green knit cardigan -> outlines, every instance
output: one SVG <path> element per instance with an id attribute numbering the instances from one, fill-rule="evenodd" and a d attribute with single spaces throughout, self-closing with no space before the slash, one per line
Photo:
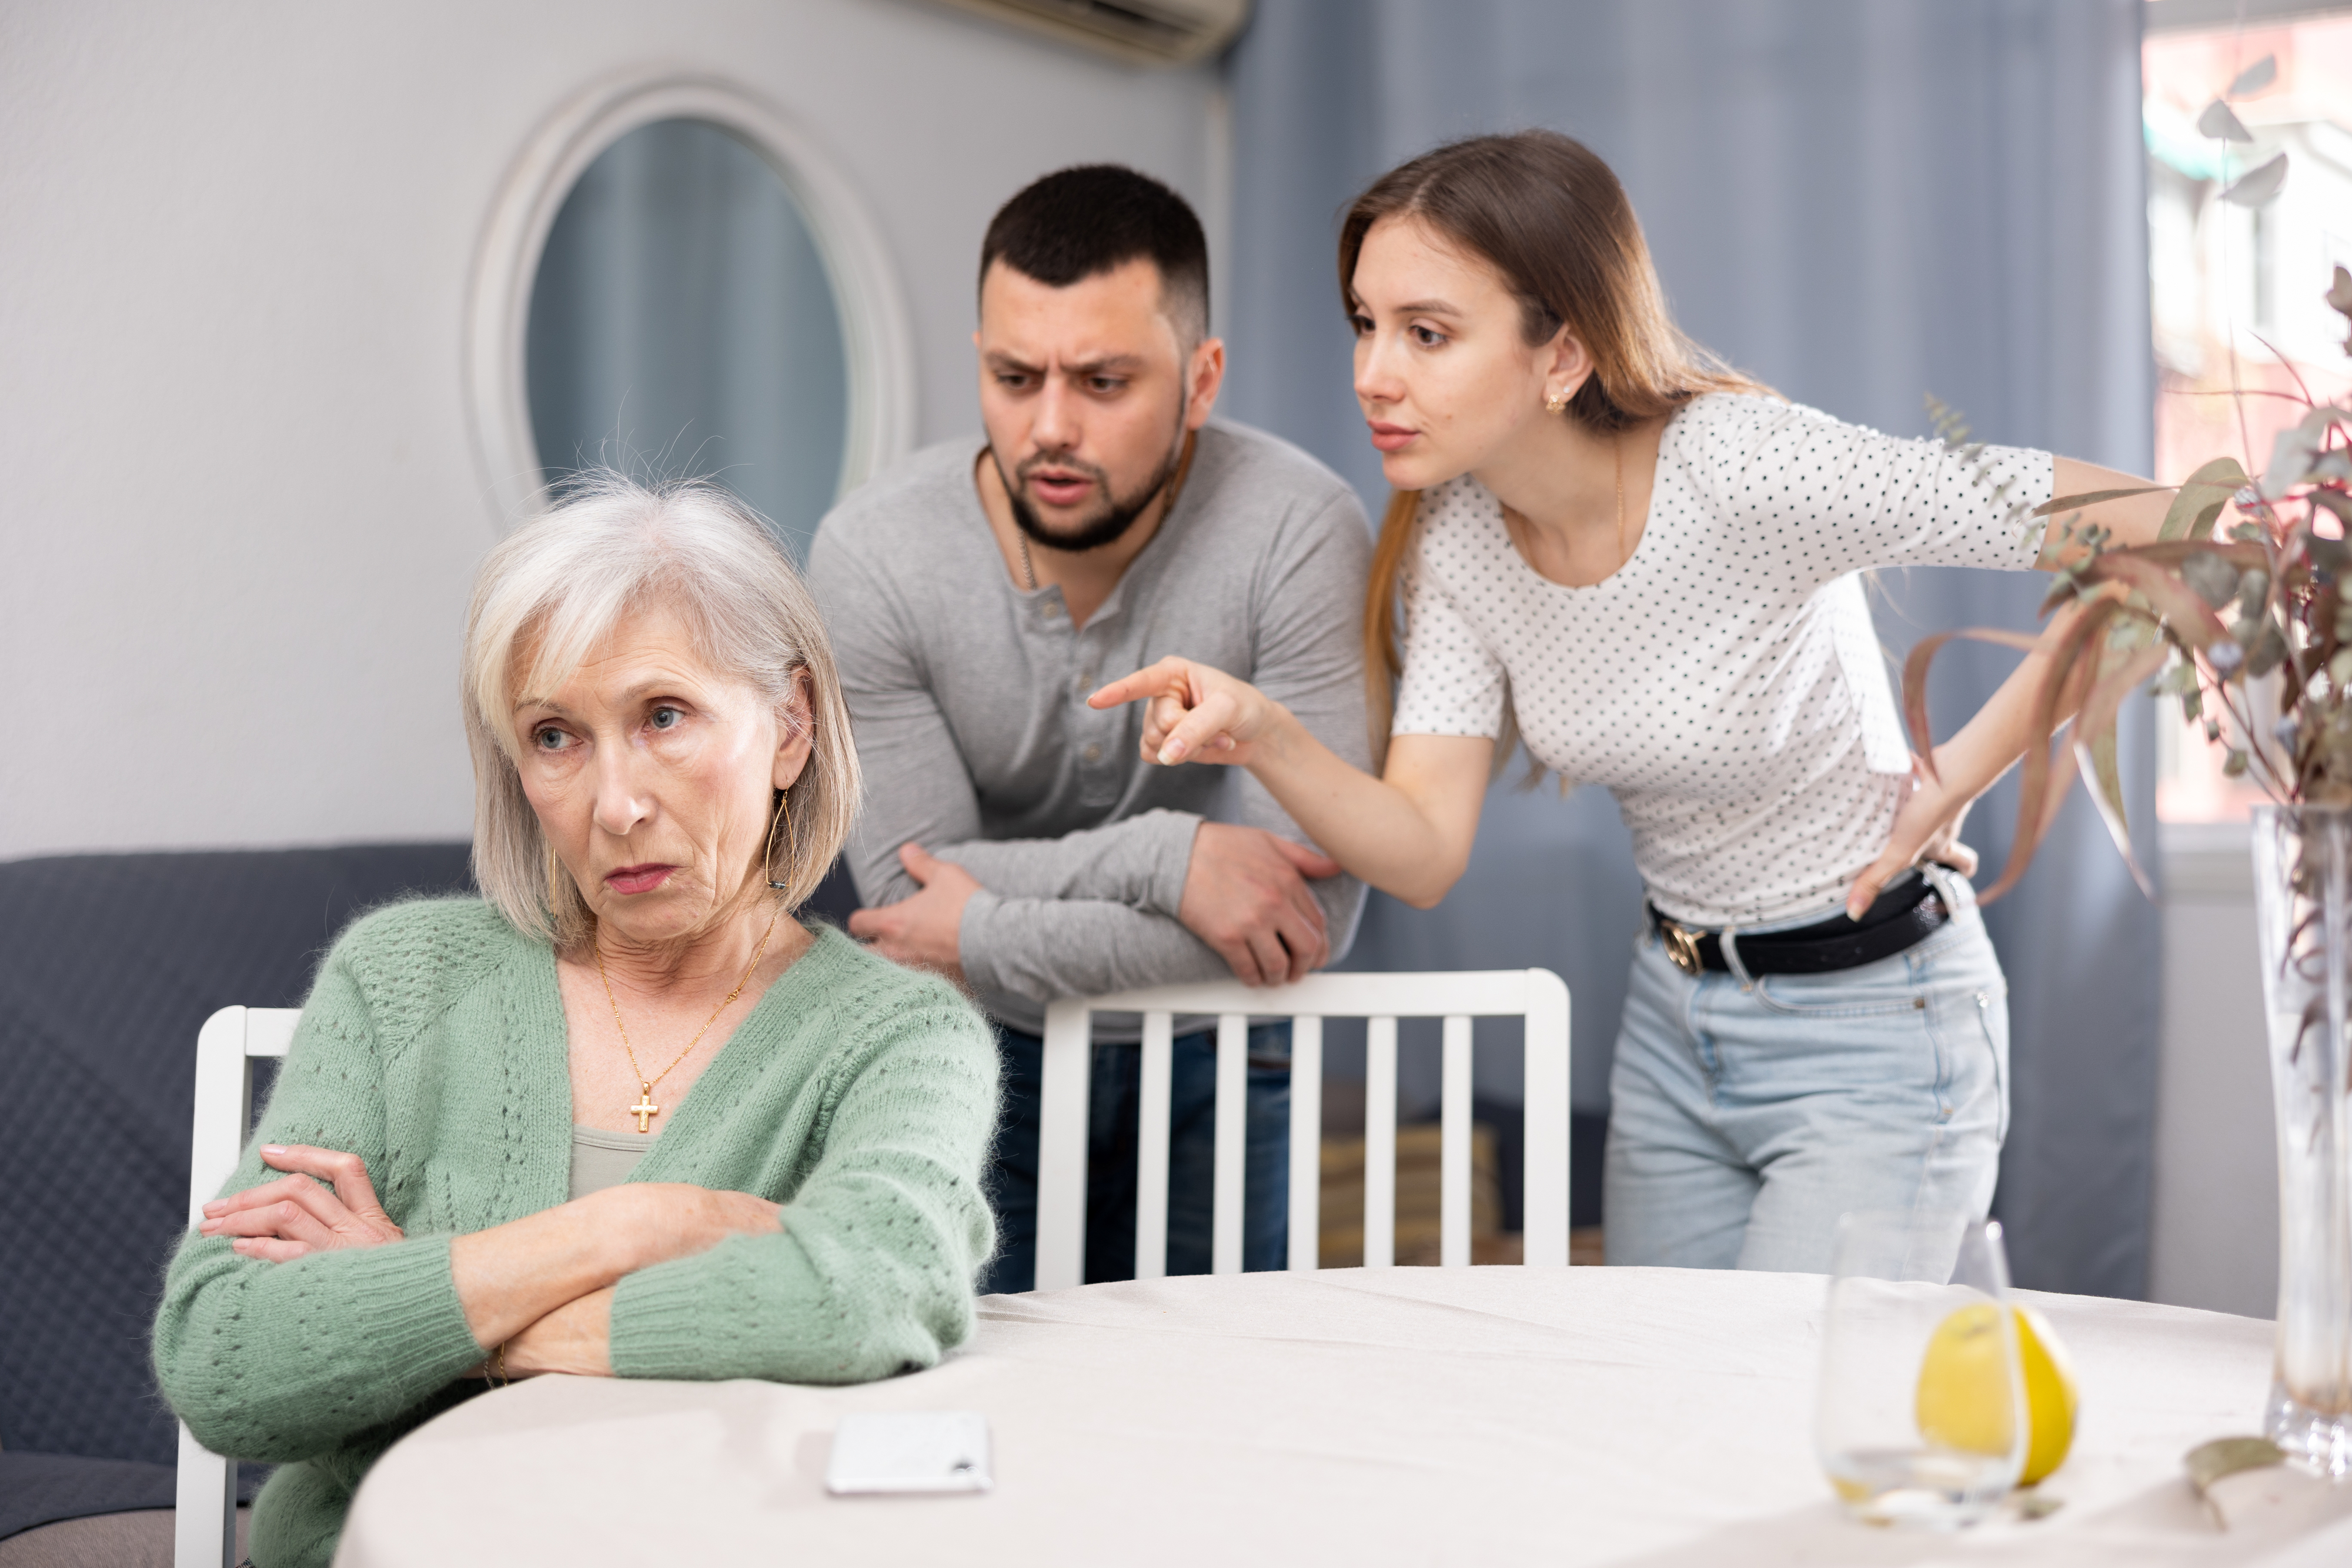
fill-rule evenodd
<path id="1" fill-rule="evenodd" d="M 200 1442 L 215 1452 L 281 1464 L 256 1505 L 250 1551 L 257 1568 L 329 1563 L 351 1496 L 375 1457 L 423 1421 L 483 1389 L 459 1375 L 482 1360 L 453 1286 L 449 1241 L 566 1202 L 572 1120 L 565 1029 L 553 953 L 475 899 L 395 904 L 357 922 L 332 948 L 318 977 L 255 1138 L 223 1192 L 272 1179 L 256 1152 L 259 1143 L 315 1145 L 358 1154 L 404 1239 L 380 1248 L 315 1254 L 281 1265 L 237 1257 L 225 1239 L 187 1235 L 170 1267 L 152 1342 L 159 1386 Z M 974 1325 L 973 1273 L 992 1249 L 992 1221 L 980 1182 L 995 1113 L 998 1061 L 988 1026 L 946 983 L 898 967 L 824 926 L 812 947 L 778 979 L 704 1071 L 630 1179 L 754 1192 L 784 1205 L 781 1235 L 736 1237 L 706 1252 L 632 1273 L 618 1283 L 611 1315 L 611 1361 L 621 1376 L 848 1384 L 932 1365 Z"/>

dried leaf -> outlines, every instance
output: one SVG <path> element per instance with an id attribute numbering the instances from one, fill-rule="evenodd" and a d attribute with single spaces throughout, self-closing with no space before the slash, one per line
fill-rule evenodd
<path id="1" fill-rule="evenodd" d="M 2283 1463 L 2285 1457 L 2283 1451 L 2267 1438 L 2246 1437 L 2215 1439 L 2191 1450 L 2183 1458 L 2191 1485 L 2200 1495 L 2218 1480 L 2244 1470 Z"/>
<path id="2" fill-rule="evenodd" d="M 1933 737 L 1927 706 L 1927 677 L 1934 656 L 1946 643 L 1956 639 L 1991 643 L 2031 653 L 2041 644 L 2036 635 L 1988 628 L 1974 628 L 1930 635 L 1915 643 L 1906 659 L 1903 679 L 1904 717 L 1914 750 L 1929 779 L 1937 779 L 1933 759 Z"/>
<path id="3" fill-rule="evenodd" d="M 2331 429 L 2343 416 L 2339 410 L 2324 405 L 2313 408 L 2297 424 L 2278 434 L 2269 463 L 2261 479 L 2261 495 L 2273 500 L 2284 497 L 2294 486 L 2306 481 Z"/>
<path id="4" fill-rule="evenodd" d="M 2078 710 L 2096 674 L 2096 662 L 2084 655 L 2123 608 L 2115 599 L 2092 601 L 2051 653 L 2049 672 L 2036 695 L 2034 724 L 2022 760 L 2018 821 L 2007 862 L 1997 883 L 1979 896 L 1983 904 L 2002 896 L 2021 877 L 2072 784 L 2075 770 L 2053 767 L 2051 740 L 2063 715 Z"/>
<path id="5" fill-rule="evenodd" d="M 2180 580 L 2135 551 L 2116 551 L 2097 557 L 2082 567 L 2082 576 L 2092 580 L 2118 581 L 2145 598 L 2176 640 L 2202 651 L 2229 637 L 2228 631 L 2203 601 Z"/>
<path id="6" fill-rule="evenodd" d="M 2158 533 L 2159 540 L 2202 539 L 2208 537 L 2219 514 L 2234 492 L 2247 482 L 2247 476 L 2235 458 L 2221 457 L 2200 466 L 2180 487 Z"/>
<path id="7" fill-rule="evenodd" d="M 2133 853 L 2116 755 L 2116 719 L 2124 697 L 2160 667 L 2171 653 L 2168 646 L 2158 643 L 2135 653 L 2104 674 L 2086 699 L 2074 724 L 2076 763 L 2112 838 L 2143 894 L 2153 902 L 2157 897 L 2154 886 Z"/>
<path id="8" fill-rule="evenodd" d="M 2224 100 L 2217 97 L 2200 114 L 2196 123 L 2198 131 L 2206 137 L 2232 142 L 2250 143 L 2254 139 Z"/>
<path id="9" fill-rule="evenodd" d="M 2267 55 L 2240 73 L 2227 89 L 2227 98 L 2238 98 L 2260 92 L 2273 83 L 2278 76 L 2275 55 Z"/>
<path id="10" fill-rule="evenodd" d="M 2306 529 L 2298 531 L 2298 542 L 2307 559 L 2315 566 L 2329 573 L 2340 575 L 2352 566 L 2352 545 L 2340 538 L 2331 539 Z"/>
<path id="11" fill-rule="evenodd" d="M 2280 152 L 2238 180 L 2221 193 L 2221 200 L 2244 207 L 2262 206 L 2277 195 L 2284 183 L 2288 171 L 2288 154 Z"/>
<path id="12" fill-rule="evenodd" d="M 2079 509 L 2112 500 L 2171 488 L 2164 486 L 2146 486 L 2090 492 L 2055 498 L 2034 508 L 2030 515 L 2037 517 L 2050 516 L 2061 511 Z"/>
<path id="13" fill-rule="evenodd" d="M 2116 553 L 2132 555 L 2161 566 L 2179 567 L 2191 558 L 2201 555 L 2225 560 L 2242 570 L 2262 570 L 2267 567 L 2268 558 L 2260 545 L 2242 541 L 2220 541 L 2182 539 L 2126 548 Z"/>
<path id="14" fill-rule="evenodd" d="M 2182 562 L 2179 569 L 2182 579 L 2209 606 L 2217 610 L 2236 596 L 2241 576 L 2239 569 L 2216 556 L 2210 554 L 2198 554 Z"/>
<path id="15" fill-rule="evenodd" d="M 2246 651 L 2245 670 L 2250 676 L 2259 680 L 2285 661 L 2289 649 L 2288 642 L 2276 619 L 2266 614 L 2256 635 Z"/>

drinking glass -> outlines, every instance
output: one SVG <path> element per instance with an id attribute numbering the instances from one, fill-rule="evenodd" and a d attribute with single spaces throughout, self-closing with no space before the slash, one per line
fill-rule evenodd
<path id="1" fill-rule="evenodd" d="M 2021 1474 L 2032 1437 L 2000 1224 L 1954 1210 L 1877 1210 L 1849 1213 L 1839 1223 L 1825 1317 L 1815 1430 L 1820 1461 L 1850 1513 L 1869 1522 L 1951 1528 L 1973 1522 L 1996 1509 Z"/>

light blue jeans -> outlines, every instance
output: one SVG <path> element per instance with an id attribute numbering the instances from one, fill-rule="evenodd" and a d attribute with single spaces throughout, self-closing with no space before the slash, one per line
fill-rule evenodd
<path id="1" fill-rule="evenodd" d="M 1989 1208 L 2009 1115 L 2006 984 L 1967 881 L 1939 869 L 1931 873 L 1954 917 L 1913 948 L 1867 966 L 1816 976 L 1685 975 L 1651 932 L 1638 941 L 1614 1066 L 1603 1186 L 1608 1263 L 1827 1272 L 1839 1215 L 1860 1208 L 1953 1207 L 1981 1216 Z"/>

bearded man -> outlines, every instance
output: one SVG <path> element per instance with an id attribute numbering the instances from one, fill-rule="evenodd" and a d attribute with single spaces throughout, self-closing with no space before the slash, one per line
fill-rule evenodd
<path id="1" fill-rule="evenodd" d="M 1224 345 L 1208 335 L 1208 260 L 1200 223 L 1180 195 L 1121 166 L 1083 166 L 1045 176 L 998 212 L 982 243 L 977 345 L 985 442 L 957 440 L 921 452 L 844 500 L 821 525 L 809 569 L 837 650 L 870 797 L 847 853 L 864 903 L 850 928 L 889 957 L 961 978 L 998 1026 L 1005 1095 L 991 1182 L 1001 1241 L 982 1289 L 1027 1291 L 1034 1280 L 1040 1030 L 1048 1000 L 1232 974 L 1255 986 L 1295 980 L 1345 951 L 1361 908 L 1362 888 L 1309 846 L 1265 790 L 1240 770 L 1154 768 L 1139 756 L 1139 706 L 1094 711 L 1085 699 L 1104 680 L 1178 651 L 1240 674 L 1288 706 L 1324 743 L 1361 767 L 1370 761 L 1360 633 L 1370 541 L 1360 502 L 1339 476 L 1288 444 L 1211 417 L 1225 367 Z M 1087 1279 L 1128 1279 L 1133 1270 L 1138 1051 L 1098 1026 L 1092 1070 Z M 1168 1271 L 1209 1270 L 1215 1038 L 1199 1031 L 1174 1042 Z M 1252 1030 L 1244 1266 L 1282 1268 L 1286 1255 L 1287 1025 Z"/>

